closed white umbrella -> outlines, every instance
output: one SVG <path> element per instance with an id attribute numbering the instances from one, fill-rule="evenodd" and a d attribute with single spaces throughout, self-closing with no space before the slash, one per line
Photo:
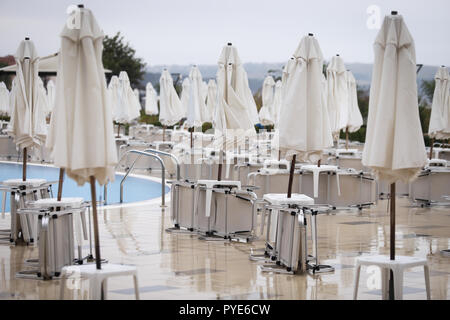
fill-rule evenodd
<path id="1" fill-rule="evenodd" d="M 188 111 L 189 99 L 190 91 L 191 93 L 190 86 L 191 86 L 189 77 L 183 80 L 182 85 L 181 98 L 180 96 L 183 113 L 183 117 L 187 117 Z"/>
<path id="2" fill-rule="evenodd" d="M 44 86 L 44 84 L 41 78 L 39 76 L 37 80 L 38 85 L 37 102 L 39 109 L 43 115 L 44 117 L 44 121 L 43 121 L 45 124 L 45 117 L 51 112 L 50 107 L 47 96 L 47 91 Z"/>
<path id="3" fill-rule="evenodd" d="M 430 152 L 430 160 L 432 156 L 432 147 L 434 143 L 434 139 L 450 139 L 450 77 L 447 67 L 441 66 L 438 70 L 435 76 L 435 88 L 433 97 L 431 114 L 428 133 L 432 140 Z"/>
<path id="4" fill-rule="evenodd" d="M 204 81 L 202 81 L 202 93 L 203 99 L 206 105 L 206 101 L 208 92 L 208 84 Z"/>
<path id="5" fill-rule="evenodd" d="M 206 101 L 207 113 L 208 116 L 206 121 L 211 122 L 213 121 L 213 114 L 214 116 L 217 100 L 217 87 L 216 82 L 214 79 L 210 79 L 208 82 L 207 103 Z"/>
<path id="6" fill-rule="evenodd" d="M 206 114 L 205 116 L 206 109 L 204 97 L 204 92 L 202 76 L 200 71 L 197 66 L 192 66 L 189 76 L 190 90 L 189 95 L 187 115 L 186 125 L 190 128 L 194 127 L 198 127 L 202 125 L 206 120 Z"/>
<path id="7" fill-rule="evenodd" d="M 160 107 L 159 120 L 163 126 L 171 126 L 177 123 L 183 118 L 185 114 L 182 107 L 181 102 L 174 87 L 172 77 L 166 68 L 162 73 L 160 79 Z"/>
<path id="8" fill-rule="evenodd" d="M 113 120 L 117 122 L 118 119 L 122 119 L 121 110 L 119 87 L 119 78 L 115 75 L 113 75 L 108 85 L 108 92 L 110 104 L 110 108 L 112 112 L 112 116 Z"/>
<path id="9" fill-rule="evenodd" d="M 275 123 L 274 114 L 274 92 L 275 82 L 272 76 L 267 76 L 264 80 L 262 87 L 262 106 L 259 112 L 260 123 L 265 126 L 268 125 L 272 125 Z"/>
<path id="10" fill-rule="evenodd" d="M 141 108 L 139 100 L 136 96 L 136 94 L 131 87 L 130 82 L 128 75 L 126 71 L 121 71 L 119 74 L 119 95 L 120 107 L 123 115 L 122 119 L 118 118 L 117 122 L 124 123 L 129 123 L 131 122 L 140 116 L 140 110 Z"/>
<path id="11" fill-rule="evenodd" d="M 323 56 L 318 42 L 313 35 L 304 36 L 293 55 L 294 59 L 290 59 L 286 65 L 283 86 L 284 87 L 282 111 L 280 114 L 279 127 L 279 137 L 280 149 L 286 151 L 286 157 L 290 157 L 294 155 L 304 162 L 316 162 L 320 160 L 323 149 L 332 146 L 332 138 L 328 115 L 326 108 L 323 103 L 322 93 L 323 89 L 322 82 L 322 66 Z"/>
<path id="12" fill-rule="evenodd" d="M 10 96 L 9 91 L 6 86 L 4 82 L 0 82 L 0 115 L 9 115 L 9 100 Z"/>
<path id="13" fill-rule="evenodd" d="M 347 96 L 348 100 L 347 107 L 347 112 L 340 114 L 347 116 L 341 120 L 345 124 L 346 137 L 346 148 L 348 148 L 348 133 L 355 132 L 359 130 L 363 123 L 363 119 L 358 105 L 357 88 L 356 81 L 351 71 L 346 71 L 347 91 Z"/>
<path id="14" fill-rule="evenodd" d="M 216 77 L 217 81 L 217 102 L 214 116 L 213 125 L 216 136 L 224 138 L 221 148 L 228 148 L 231 144 L 224 141 L 231 138 L 235 145 L 241 142 L 247 137 L 253 137 L 256 133 L 254 126 L 254 120 L 252 120 L 251 111 L 252 106 L 249 106 L 249 92 L 248 81 L 245 70 L 244 70 L 236 48 L 230 42 L 228 45 L 224 46 L 218 61 L 218 69 Z M 221 180 L 222 158 L 219 164 L 218 180 Z M 215 141 L 220 143 L 219 138 Z"/>
<path id="15" fill-rule="evenodd" d="M 158 114 L 158 110 L 157 95 L 156 90 L 155 90 L 150 82 L 148 82 L 146 86 L 145 110 L 146 115 L 154 115 Z"/>
<path id="16" fill-rule="evenodd" d="M 45 125 L 41 123 L 42 119 L 41 115 L 43 114 L 42 105 L 38 105 L 39 90 L 38 79 L 38 71 L 39 59 L 33 42 L 27 38 L 21 42 L 15 55 L 16 67 L 16 76 L 17 80 L 13 88 L 12 97 L 10 101 L 11 114 L 10 125 L 8 129 L 9 134 L 13 137 L 16 144 L 19 148 L 24 150 L 23 155 L 23 180 L 26 181 L 26 170 L 27 148 L 43 145 L 45 141 L 46 131 Z"/>
<path id="17" fill-rule="evenodd" d="M 375 40 L 374 47 L 375 61 L 374 61 L 370 94 L 366 139 L 362 159 L 362 163 L 373 170 L 379 179 L 391 183 L 390 194 L 390 259 L 395 261 L 395 181 L 412 182 L 427 163 L 426 153 L 419 115 L 416 76 L 416 58 L 414 41 L 402 17 L 393 11 L 392 14 L 384 18 L 383 24 Z"/>
<path id="18" fill-rule="evenodd" d="M 54 110 L 55 96 L 55 86 L 53 81 L 51 80 L 49 80 L 47 84 L 47 99 L 49 106 L 49 112 L 52 112 L 53 108 Z"/>
<path id="19" fill-rule="evenodd" d="M 274 96 L 273 109 L 273 113 L 274 125 L 277 129 L 278 127 L 279 119 L 282 103 L 282 81 L 278 80 L 275 85 Z"/>
<path id="20" fill-rule="evenodd" d="M 101 268 L 99 236 L 98 228 L 95 183 L 96 179 L 101 185 L 114 180 L 117 154 L 113 131 L 113 125 L 111 107 L 108 96 L 102 60 L 103 42 L 104 35 L 91 11 L 80 6 L 79 10 L 80 18 L 80 28 L 68 28 L 66 23 L 61 33 L 61 47 L 55 97 L 55 107 L 51 120 L 51 128 L 47 144 L 52 151 L 55 165 L 66 170 L 68 176 L 76 181 L 79 186 L 89 181 L 91 187 L 96 259 L 97 269 Z"/>
<path id="21" fill-rule="evenodd" d="M 327 108 L 329 116 L 331 129 L 335 140 L 339 139 L 339 133 L 341 129 L 345 128 L 345 121 L 348 117 L 348 101 L 347 86 L 346 69 L 342 58 L 338 55 L 332 57 L 327 69 Z"/>

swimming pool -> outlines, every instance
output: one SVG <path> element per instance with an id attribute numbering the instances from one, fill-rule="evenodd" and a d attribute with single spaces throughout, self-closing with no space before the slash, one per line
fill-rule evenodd
<path id="1" fill-rule="evenodd" d="M 129 203 L 143 201 L 161 197 L 161 183 L 146 178 L 129 175 L 124 185 L 124 203 Z M 59 168 L 41 165 L 29 164 L 27 167 L 27 178 L 43 178 L 49 181 L 58 181 L 59 175 Z M 90 185 L 86 184 L 81 187 L 77 186 L 76 182 L 65 175 L 63 187 L 63 197 L 81 197 L 87 200 L 91 200 Z M 18 163 L 0 162 L 0 182 L 9 179 L 17 179 L 22 177 L 22 165 Z M 120 204 L 120 182 L 123 178 L 123 174 L 116 174 L 115 182 L 108 184 L 107 191 L 107 204 Z M 104 188 L 99 186 L 97 182 L 96 190 L 97 200 L 103 200 L 104 194 Z M 57 183 L 52 186 L 53 194 L 56 198 L 58 187 Z M 6 212 L 9 212 L 9 193 L 6 202 Z M 168 192 L 170 189 L 167 185 L 164 191 Z M 2 197 L 0 197 L 0 205 L 2 201 Z"/>

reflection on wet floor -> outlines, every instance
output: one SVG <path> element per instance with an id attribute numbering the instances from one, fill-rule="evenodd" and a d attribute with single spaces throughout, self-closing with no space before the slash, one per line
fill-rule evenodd
<path id="1" fill-rule="evenodd" d="M 151 205 L 106 209 L 99 212 L 102 256 L 112 263 L 132 264 L 137 266 L 142 299 L 352 299 L 355 258 L 364 255 L 389 253 L 389 216 L 386 210 L 388 201 L 379 201 L 378 206 L 361 211 L 341 211 L 334 214 L 318 216 L 319 236 L 319 253 L 322 263 L 333 265 L 336 270 L 332 273 L 313 276 L 306 274 L 292 275 L 261 273 L 257 263 L 249 260 L 250 249 L 261 248 L 265 245 L 262 239 L 249 244 L 208 241 L 199 240 L 196 235 L 168 233 L 163 230 L 171 226 L 170 209 L 162 210 L 156 202 Z M 431 271 L 431 299 L 448 299 L 450 270 L 450 258 L 441 255 L 440 250 L 450 248 L 450 208 L 410 208 L 407 199 L 399 198 L 397 202 L 397 217 L 396 246 L 398 255 L 427 257 Z M 0 299 L 58 299 L 60 279 L 45 281 L 15 278 L 15 273 L 24 269 L 24 260 L 37 257 L 38 251 L 35 247 L 0 245 Z M 422 268 L 411 268 L 405 273 L 404 286 L 404 299 L 426 299 L 425 286 Z M 359 299 L 381 299 L 379 272 L 372 268 L 362 268 L 359 295 Z M 135 299 L 131 280 L 124 278 L 112 278 L 108 283 L 109 299 Z M 65 297 L 71 299 L 87 299 L 89 290 L 88 281 L 82 280 L 69 283 Z M 0 220 L 0 230 L 9 227 L 9 217 Z M 85 255 L 90 250 L 87 242 L 83 248 Z"/>

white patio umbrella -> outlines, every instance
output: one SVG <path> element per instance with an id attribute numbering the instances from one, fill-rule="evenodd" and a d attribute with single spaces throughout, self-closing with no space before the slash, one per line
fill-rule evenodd
<path id="1" fill-rule="evenodd" d="M 37 80 L 38 86 L 37 103 L 39 106 L 39 110 L 41 110 L 43 114 L 44 118 L 45 117 L 51 112 L 50 107 L 47 96 L 47 91 L 44 86 L 42 79 L 38 76 Z M 44 121 L 45 123 L 45 118 Z"/>
<path id="2" fill-rule="evenodd" d="M 164 69 L 161 75 L 160 80 L 160 103 L 159 120 L 163 127 L 163 140 L 165 140 L 165 130 L 166 126 L 171 126 L 175 124 L 181 120 L 185 115 L 181 102 L 175 89 L 173 83 L 173 79 L 171 75 L 166 68 Z"/>
<path id="3" fill-rule="evenodd" d="M 341 129 L 345 128 L 345 121 L 348 117 L 348 99 L 347 86 L 346 69 L 342 58 L 338 55 L 332 57 L 328 66 L 327 67 L 327 108 L 330 121 L 330 126 L 335 140 L 339 140 L 339 133 Z"/>
<path id="4" fill-rule="evenodd" d="M 55 96 L 55 106 L 51 120 L 51 130 L 46 144 L 52 151 L 55 165 L 66 170 L 69 177 L 76 181 L 79 186 L 89 182 L 91 187 L 96 260 L 97 269 L 101 269 L 100 245 L 98 228 L 95 181 L 101 185 L 114 180 L 117 161 L 117 153 L 114 137 L 111 107 L 108 96 L 102 60 L 103 42 L 104 35 L 91 11 L 80 6 L 80 28 L 68 28 L 66 23 L 61 33 L 61 47 Z"/>
<path id="5" fill-rule="evenodd" d="M 217 102 L 214 116 L 213 125 L 215 132 L 215 136 L 223 138 L 222 141 L 221 149 L 228 148 L 231 144 L 225 141 L 231 138 L 235 145 L 241 142 L 247 137 L 252 138 L 256 133 L 250 110 L 253 106 L 249 106 L 249 92 L 248 81 L 245 70 L 244 70 L 236 48 L 230 42 L 228 45 L 224 46 L 220 55 L 218 62 L 218 69 L 216 77 L 217 81 Z M 218 180 L 221 180 L 222 158 L 219 164 Z M 214 141 L 220 143 L 220 138 Z M 221 151 L 220 156 L 223 156 Z"/>
<path id="6" fill-rule="evenodd" d="M 26 181 L 26 176 L 27 148 L 43 145 L 45 141 L 46 131 L 45 122 L 41 124 L 42 118 L 43 111 L 38 102 L 39 93 L 38 80 L 38 71 L 39 59 L 33 42 L 26 37 L 20 44 L 15 56 L 16 66 L 16 82 L 11 93 L 10 105 L 11 113 L 10 124 L 8 128 L 8 133 L 13 137 L 16 144 L 20 149 L 23 149 L 23 180 Z"/>
<path id="7" fill-rule="evenodd" d="M 345 125 L 346 139 L 346 148 L 348 148 L 348 133 L 355 132 L 359 130 L 363 123 L 363 119 L 358 105 L 357 90 L 356 81 L 351 71 L 346 71 L 347 91 L 347 96 L 348 100 L 347 107 L 347 111 L 340 114 L 343 118 L 341 122 Z"/>
<path id="8" fill-rule="evenodd" d="M 208 117 L 207 118 L 207 122 L 212 122 L 213 120 L 213 116 L 215 111 L 217 100 L 217 87 L 216 82 L 213 78 L 208 81 L 208 89 L 206 103 L 207 113 Z"/>
<path id="9" fill-rule="evenodd" d="M 189 96 L 187 115 L 186 123 L 187 127 L 191 129 L 191 148 L 193 148 L 193 133 L 194 127 L 200 127 L 205 122 L 207 117 L 206 110 L 203 82 L 201 73 L 197 66 L 194 65 L 191 69 L 189 76 L 190 89 Z"/>
<path id="10" fill-rule="evenodd" d="M 47 100 L 49 105 L 49 109 L 51 113 L 54 108 L 55 98 L 55 86 L 53 81 L 51 80 L 49 80 L 47 84 Z"/>
<path id="11" fill-rule="evenodd" d="M 189 77 L 188 77 L 183 80 L 182 85 L 181 98 L 180 96 L 181 103 L 183 110 L 183 117 L 187 117 L 188 111 L 189 99 L 190 91 L 191 93 L 190 86 L 191 86 Z"/>
<path id="12" fill-rule="evenodd" d="M 200 71 L 197 66 L 194 65 L 190 70 L 189 79 L 190 86 L 189 87 L 190 91 L 188 96 L 189 98 L 188 103 L 187 118 L 186 123 L 189 128 L 201 126 L 205 122 L 206 114 L 205 116 L 206 108 L 204 96 L 204 90 L 202 76 Z"/>
<path id="13" fill-rule="evenodd" d="M 408 183 L 415 179 L 427 161 L 427 157 L 424 142 L 419 115 L 416 76 L 416 58 L 414 41 L 402 17 L 393 11 L 392 14 L 384 18 L 383 24 L 376 38 L 374 45 L 375 60 L 373 70 L 370 94 L 366 139 L 362 159 L 363 165 L 371 168 L 379 179 L 391 183 L 390 194 L 390 222 L 391 226 L 390 237 L 390 259 L 395 261 L 395 181 L 400 180 Z"/>
<path id="14" fill-rule="evenodd" d="M 9 110 L 9 100 L 10 96 L 9 91 L 6 86 L 4 82 L 0 82 L 0 115 L 9 115 L 10 111 Z"/>
<path id="15" fill-rule="evenodd" d="M 206 101 L 208 92 L 208 84 L 204 81 L 203 80 L 201 85 L 202 89 L 202 92 L 203 100 L 205 103 L 206 105 Z"/>
<path id="16" fill-rule="evenodd" d="M 140 116 L 140 110 L 141 108 L 139 100 L 136 96 L 136 94 L 131 87 L 130 82 L 128 75 L 126 71 L 121 71 L 119 74 L 119 90 L 120 106 L 126 116 L 122 119 L 122 122 L 128 123 L 134 120 Z"/>
<path id="17" fill-rule="evenodd" d="M 122 119 L 120 104 L 119 82 L 119 78 L 115 75 L 113 75 L 110 80 L 109 84 L 108 85 L 108 92 L 110 104 L 110 108 L 112 113 L 112 117 L 114 121 L 117 121 L 118 119 Z"/>
<path id="18" fill-rule="evenodd" d="M 138 89 L 136 88 L 132 90 L 134 91 L 133 92 L 140 106 L 140 94 Z"/>
<path id="19" fill-rule="evenodd" d="M 279 121 L 279 139 L 280 149 L 286 151 L 286 158 L 292 158 L 291 171 L 293 175 L 293 170 L 297 156 L 301 160 L 307 162 L 316 162 L 320 161 L 322 150 L 333 145 L 329 119 L 326 108 L 323 103 L 322 68 L 323 56 L 318 41 L 311 33 L 307 36 L 303 37 L 298 47 L 293 55 L 294 59 L 290 59 L 286 65 L 285 70 L 283 101 L 282 110 Z"/>
<path id="20" fill-rule="evenodd" d="M 119 73 L 117 89 L 118 90 L 117 97 L 117 105 L 113 92 L 109 95 L 113 97 L 113 102 L 115 109 L 113 112 L 113 120 L 117 122 L 118 126 L 117 137 L 121 136 L 120 135 L 120 128 L 121 124 L 130 123 L 134 120 L 140 116 L 140 112 L 141 108 L 139 101 L 135 93 L 131 87 L 130 82 L 128 75 L 126 71 L 122 71 Z M 111 90 L 114 90 L 116 87 L 115 79 L 111 86 Z"/>
<path id="21" fill-rule="evenodd" d="M 157 95 L 156 90 L 155 90 L 150 82 L 148 82 L 146 86 L 145 108 L 145 114 L 150 115 L 154 115 L 158 114 L 158 110 Z"/>
<path id="22" fill-rule="evenodd" d="M 447 68 L 443 66 L 440 66 L 435 76 L 435 88 L 433 96 L 432 107 L 431 113 L 428 133 L 432 140 L 430 151 L 430 160 L 432 157 L 432 152 L 434 141 L 434 139 L 450 139 L 450 76 Z"/>
<path id="23" fill-rule="evenodd" d="M 278 80 L 275 85 L 274 95 L 273 110 L 273 114 L 272 116 L 274 120 L 274 124 L 275 128 L 278 128 L 279 117 L 282 104 L 282 81 Z"/>
<path id="24" fill-rule="evenodd" d="M 264 80 L 262 87 L 262 106 L 259 112 L 260 123 L 265 126 L 272 125 L 275 123 L 274 114 L 274 92 L 275 82 L 272 76 L 267 76 Z"/>

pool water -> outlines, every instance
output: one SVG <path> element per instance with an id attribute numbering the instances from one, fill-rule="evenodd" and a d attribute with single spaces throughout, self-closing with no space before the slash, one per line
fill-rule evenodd
<path id="1" fill-rule="evenodd" d="M 161 196 L 161 184 L 157 182 L 146 179 L 128 176 L 124 184 L 123 203 L 128 203 L 153 199 Z M 91 201 L 90 184 L 86 183 L 83 187 L 79 187 L 76 182 L 65 175 L 64 179 L 62 197 L 81 197 L 88 201 Z M 27 178 L 36 178 L 45 179 L 48 181 L 58 181 L 59 177 L 59 168 L 37 165 L 27 165 Z M 0 182 L 9 179 L 20 179 L 22 176 L 22 165 L 15 163 L 0 163 Z M 120 204 L 120 185 L 123 175 L 116 174 L 115 181 L 108 184 L 107 191 L 107 204 Z M 98 200 L 103 200 L 104 194 L 104 188 L 97 183 L 96 186 L 96 195 Z M 53 196 L 56 197 L 58 188 L 58 182 L 52 185 Z M 8 193 L 6 201 L 6 212 L 9 212 L 10 202 Z M 171 189 L 166 186 L 166 193 Z M 0 204 L 2 201 L 2 197 L 0 197 Z"/>

